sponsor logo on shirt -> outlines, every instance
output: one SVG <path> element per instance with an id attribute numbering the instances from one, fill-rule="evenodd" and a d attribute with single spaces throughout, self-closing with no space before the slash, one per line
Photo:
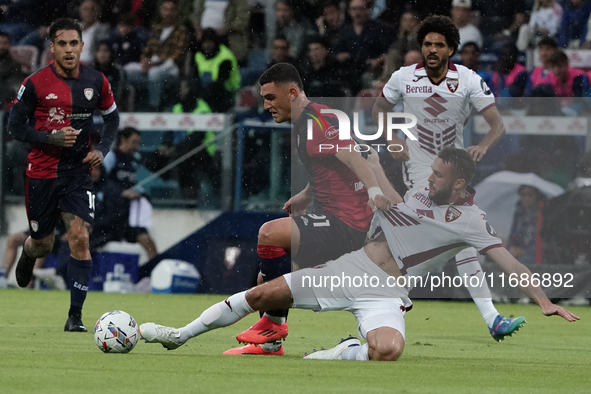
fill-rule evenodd
<path id="1" fill-rule="evenodd" d="M 58 99 L 58 96 L 56 95 L 57 94 L 51 93 L 49 94 L 44 98 L 48 100 L 54 99 Z"/>
<path id="2" fill-rule="evenodd" d="M 432 93 L 432 87 L 430 86 L 412 86 L 406 85 L 406 93 Z"/>
<path id="3" fill-rule="evenodd" d="M 339 132 L 339 130 L 332 125 L 330 126 L 329 126 L 325 133 L 326 138 L 328 139 L 332 139 L 338 136 Z"/>
<path id="4" fill-rule="evenodd" d="M 447 110 L 442 104 L 447 103 L 447 100 L 436 93 L 423 101 L 430 106 L 424 108 L 425 111 L 435 117 L 436 117 Z"/>
<path id="5" fill-rule="evenodd" d="M 85 119 L 93 115 L 90 113 L 75 113 L 73 114 L 68 114 L 65 116 L 69 119 Z"/>

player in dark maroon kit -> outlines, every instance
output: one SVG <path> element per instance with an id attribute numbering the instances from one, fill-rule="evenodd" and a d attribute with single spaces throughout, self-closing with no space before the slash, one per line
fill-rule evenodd
<path id="1" fill-rule="evenodd" d="M 320 125 L 314 121 L 312 140 L 307 138 L 307 121 L 320 114 L 321 108 L 330 108 L 307 100 L 299 73 L 291 64 L 279 63 L 265 71 L 259 79 L 265 109 L 269 111 L 277 123 L 292 121 L 299 156 L 306 170 L 309 180 L 308 186 L 285 204 L 284 209 L 291 216 L 267 222 L 259 229 L 257 250 L 260 260 L 260 274 L 264 283 L 291 271 L 293 259 L 294 268 L 304 268 L 321 264 L 362 247 L 372 218 L 372 208 L 387 210 L 391 202 L 384 196 L 370 167 L 360 153 L 351 148 L 356 144 L 353 140 L 338 140 L 338 150 L 334 139 L 338 132 L 338 122 L 336 117 L 330 114 L 321 114 L 324 120 Z M 229 350 L 223 354 L 245 354 L 278 355 L 285 354 L 280 341 L 288 335 L 288 329 L 286 321 L 287 310 L 266 311 L 261 320 L 249 329 L 237 335 L 239 341 L 247 343 L 261 343 L 261 336 L 269 342 L 261 346 L 249 345 Z M 306 212 L 307 206 L 313 202 L 312 209 Z"/>
<path id="2" fill-rule="evenodd" d="M 71 294 L 71 303 L 64 331 L 87 332 L 81 320 L 82 309 L 87 293 L 92 261 L 89 249 L 89 235 L 94 217 L 94 199 L 91 168 L 100 164 L 110 148 L 119 125 L 119 116 L 110 85 L 103 74 L 79 63 L 80 56 L 84 45 L 81 38 L 81 27 L 75 20 L 63 18 L 52 23 L 49 31 L 50 47 L 55 56 L 55 62 L 33 74 L 24 80 L 10 115 L 8 126 L 9 131 L 16 139 L 30 144 L 26 174 L 26 188 L 25 195 L 30 234 L 23 245 L 23 250 L 16 269 L 16 276 L 19 286 L 26 287 L 31 282 L 33 268 L 36 258 L 43 257 L 51 252 L 56 224 L 60 216 L 66 226 L 71 254 L 67 270 L 67 278 Z M 104 120 L 104 128 L 100 144 L 96 150 L 92 150 L 89 138 L 94 127 L 92 117 L 95 110 L 100 110 Z"/>

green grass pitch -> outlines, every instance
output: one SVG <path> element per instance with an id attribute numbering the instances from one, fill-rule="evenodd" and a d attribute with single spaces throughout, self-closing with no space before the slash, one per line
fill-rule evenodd
<path id="1" fill-rule="evenodd" d="M 232 327 L 216 330 L 194 339 L 175 351 L 167 351 L 159 345 L 140 342 L 130 354 L 103 354 L 94 343 L 92 333 L 66 333 L 62 331 L 69 303 L 69 292 L 0 290 L 0 393 L 347 393 L 570 393 L 591 391 L 591 339 L 589 327 L 591 307 L 572 307 L 572 311 L 581 317 L 581 322 L 569 323 L 557 317 L 545 318 L 534 305 L 497 305 L 500 312 L 508 316 L 524 315 L 528 322 L 517 334 L 499 344 L 492 340 L 474 303 L 417 301 L 406 317 L 407 330 L 405 351 L 400 360 L 394 363 L 301 360 L 302 354 L 315 348 L 334 346 L 342 337 L 356 333 L 356 324 L 352 315 L 346 312 L 316 313 L 293 309 L 289 316 L 290 334 L 285 343 L 286 355 L 282 357 L 222 356 L 223 351 L 237 345 L 234 336 L 254 323 L 257 316 L 249 316 Z M 90 330 L 100 315 L 110 310 L 121 309 L 131 314 L 140 323 L 151 321 L 179 327 L 194 319 L 208 306 L 223 299 L 219 296 L 187 295 L 106 294 L 93 292 L 88 295 L 83 320 Z"/>

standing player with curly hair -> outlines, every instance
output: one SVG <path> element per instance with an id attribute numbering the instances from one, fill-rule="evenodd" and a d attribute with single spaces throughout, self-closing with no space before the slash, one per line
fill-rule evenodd
<path id="1" fill-rule="evenodd" d="M 432 15 L 426 18 L 418 28 L 417 39 L 424 57 L 422 62 L 394 72 L 374 105 L 373 114 L 376 123 L 401 100 L 404 105 L 404 112 L 411 113 L 417 117 L 418 124 L 410 130 L 416 138 L 403 140 L 393 135 L 389 143 L 402 145 L 404 150 L 391 154 L 393 158 L 402 160 L 404 181 L 409 189 L 426 182 L 431 172 L 431 164 L 439 152 L 446 146 L 464 147 L 463 130 L 474 107 L 489 124 L 490 129 L 479 144 L 465 148 L 475 161 L 479 161 L 506 133 L 491 90 L 477 73 L 463 66 L 454 64 L 449 60 L 457 50 L 460 42 L 459 32 L 449 17 Z M 467 286 L 471 296 L 478 307 L 494 339 L 499 341 L 519 328 L 526 321 L 522 316 L 511 320 L 499 314 L 492 302 L 491 295 L 474 248 L 467 248 L 456 255 L 456 264 L 460 276 L 477 276 L 484 285 L 479 287 Z"/>

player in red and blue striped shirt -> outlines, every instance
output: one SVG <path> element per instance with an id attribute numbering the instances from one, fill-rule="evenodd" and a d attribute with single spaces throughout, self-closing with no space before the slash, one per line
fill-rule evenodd
<path id="1" fill-rule="evenodd" d="M 54 230 L 60 217 L 66 226 L 71 254 L 67 271 L 67 278 L 71 293 L 71 304 L 65 331 L 87 331 L 81 320 L 82 307 L 87 293 L 92 262 L 89 247 L 89 235 L 94 217 L 94 198 L 91 171 L 92 167 L 101 164 L 111 145 L 119 125 L 119 116 L 110 85 L 104 75 L 80 63 L 79 59 L 84 46 L 80 25 L 74 19 L 60 18 L 53 23 L 49 32 L 51 50 L 55 57 L 55 62 L 26 78 L 19 90 L 15 104 L 12 108 L 8 125 L 9 131 L 16 139 L 30 144 L 26 174 L 25 200 L 31 236 L 26 239 L 16 270 L 17 282 L 22 288 L 29 285 L 35 260 L 50 253 L 53 244 Z M 104 128 L 100 144 L 95 151 L 91 145 L 91 133 L 94 129 L 93 114 L 98 109 L 104 118 Z"/>

